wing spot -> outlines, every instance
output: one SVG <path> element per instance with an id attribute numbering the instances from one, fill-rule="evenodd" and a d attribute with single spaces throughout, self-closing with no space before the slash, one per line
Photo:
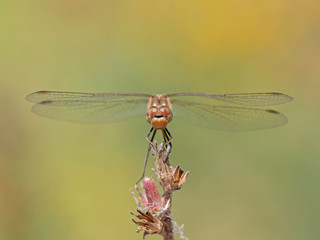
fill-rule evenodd
<path id="1" fill-rule="evenodd" d="M 280 113 L 274 110 L 268 109 L 265 111 L 271 113 L 276 114 L 280 114 Z"/>
<path id="2" fill-rule="evenodd" d="M 51 91 L 39 91 L 35 93 L 42 94 L 51 93 L 49 92 Z"/>
<path id="3" fill-rule="evenodd" d="M 47 101 L 43 101 L 38 104 L 50 104 L 54 102 L 51 100 L 45 100 Z"/>

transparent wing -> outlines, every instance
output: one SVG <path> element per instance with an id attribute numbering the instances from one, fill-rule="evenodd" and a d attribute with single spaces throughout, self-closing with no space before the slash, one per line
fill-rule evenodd
<path id="1" fill-rule="evenodd" d="M 39 103 L 45 101 L 57 101 L 55 100 L 64 101 L 93 101 L 95 102 L 100 101 L 104 101 L 112 99 L 118 99 L 124 97 L 143 97 L 148 98 L 151 96 L 147 94 L 133 93 L 87 93 L 71 92 L 49 91 L 37 91 L 39 92 L 32 93 L 26 96 L 26 100 L 27 100 L 34 103 Z"/>
<path id="2" fill-rule="evenodd" d="M 32 110 L 35 114 L 54 119 L 88 123 L 105 123 L 118 121 L 137 116 L 142 116 L 146 113 L 148 98 L 137 98 L 138 95 L 144 97 L 149 95 L 132 94 L 100 93 L 77 93 L 55 92 L 46 92 L 42 91 L 31 94 L 26 97 L 27 100 L 37 103 L 33 106 Z"/>
<path id="3" fill-rule="evenodd" d="M 223 106 L 216 106 L 177 100 L 172 100 L 173 106 L 173 116 L 190 123 L 203 127 L 231 131 L 242 131 L 264 129 L 281 126 L 287 122 L 287 118 L 279 112 L 272 110 L 261 109 L 241 107 Z"/>
<path id="4" fill-rule="evenodd" d="M 281 104 L 289 102 L 293 100 L 293 98 L 285 94 L 274 92 L 269 92 L 267 93 L 251 93 L 229 94 L 221 94 L 199 93 L 183 93 L 171 94 L 167 95 L 170 97 L 185 96 L 197 96 L 215 99 L 221 101 L 227 102 L 233 104 L 245 105 L 252 106 L 257 106 L 274 105 Z"/>

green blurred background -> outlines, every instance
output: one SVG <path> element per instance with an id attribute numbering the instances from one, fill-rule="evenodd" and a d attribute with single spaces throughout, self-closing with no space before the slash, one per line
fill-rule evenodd
<path id="1" fill-rule="evenodd" d="M 203 92 L 226 93 L 279 91 L 294 96 L 295 102 L 273 107 L 288 116 L 289 123 L 283 127 L 255 132 L 232 133 L 203 129 L 174 120 L 169 128 L 174 136 L 174 146 L 171 161 L 192 172 L 182 190 L 175 195 L 172 214 L 177 222 L 185 225 L 184 234 L 191 239 L 254 240 L 309 240 L 319 239 L 320 207 L 320 143 L 319 110 L 320 67 L 320 2 L 315 0 L 226 1 L 156 0 L 118 1 L 87 0 L 7 1 L 0 2 L 0 79 L 1 83 L 0 148 L 0 240 L 63 240 L 142 239 L 142 234 L 135 234 L 136 227 L 131 221 L 129 211 L 136 209 L 129 190 L 140 176 L 147 147 L 145 136 L 150 127 L 143 116 L 137 119 L 106 125 L 84 125 L 45 119 L 30 113 L 31 104 L 24 100 L 25 95 L 38 90 L 52 90 L 90 92 L 139 92 L 144 93 Z M 154 235 L 147 239 L 161 239 Z M 147 175 L 155 177 L 150 169 Z"/>

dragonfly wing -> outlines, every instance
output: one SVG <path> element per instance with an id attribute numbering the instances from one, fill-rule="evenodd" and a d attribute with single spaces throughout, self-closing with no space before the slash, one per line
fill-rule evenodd
<path id="1" fill-rule="evenodd" d="M 267 93 L 251 93 L 229 94 L 221 94 L 199 93 L 185 93 L 171 94 L 167 95 L 170 97 L 183 96 L 197 96 L 215 99 L 220 101 L 227 102 L 233 104 L 245 105 L 250 106 L 259 106 L 274 105 L 281 104 L 289 102 L 293 100 L 293 98 L 285 94 L 274 92 L 269 92 Z"/>
<path id="2" fill-rule="evenodd" d="M 31 110 L 36 114 L 53 119 L 87 123 L 102 123 L 113 122 L 137 116 L 142 116 L 146 113 L 148 98 L 133 98 L 132 95 L 110 94 L 105 95 L 80 93 L 47 92 L 37 92 L 26 97 L 28 100 L 36 103 Z"/>
<path id="3" fill-rule="evenodd" d="M 184 101 L 172 100 L 173 106 L 173 116 L 190 123 L 198 125 L 202 127 L 231 131 L 242 131 L 264 129 L 281 126 L 287 122 L 287 118 L 279 112 L 272 110 L 242 107 L 222 106 L 216 106 Z"/>
<path id="4" fill-rule="evenodd" d="M 49 91 L 39 91 L 30 94 L 26 96 L 26 100 L 27 100 L 34 103 L 38 103 L 46 101 L 58 101 L 56 100 L 63 101 L 107 101 L 105 100 L 133 97 L 143 97 L 148 98 L 151 96 L 147 94 L 133 93 L 87 93 L 71 92 Z"/>

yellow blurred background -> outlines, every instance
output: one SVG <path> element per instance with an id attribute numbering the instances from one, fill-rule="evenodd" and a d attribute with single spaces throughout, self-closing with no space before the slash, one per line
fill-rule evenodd
<path id="1" fill-rule="evenodd" d="M 146 135 L 150 127 L 143 116 L 133 120 L 103 125 L 86 125 L 50 120 L 31 114 L 31 104 L 23 100 L 27 94 L 40 90 L 53 90 L 87 92 L 134 92 L 149 93 L 198 92 L 229 93 L 278 91 L 294 96 L 294 102 L 273 108 L 288 116 L 288 124 L 279 128 L 252 132 L 232 133 L 203 129 L 174 120 L 169 128 L 174 137 L 171 161 L 192 172 L 182 190 L 174 195 L 173 216 L 178 223 L 185 225 L 184 234 L 191 239 L 262 240 L 314 240 L 320 237 L 320 192 L 319 188 L 320 174 L 320 114 L 319 110 L 320 94 L 320 1 L 276 0 L 265 1 L 243 0 L 210 1 L 172 0 L 105 1 L 97 0 L 54 0 L 7 1 L 0 2 L 0 92 L 0 240 L 63 240 L 142 239 L 142 233 L 136 235 L 129 211 L 136 208 L 129 190 L 140 176 L 147 147 Z M 148 176 L 156 176 L 151 171 L 152 164 L 148 165 Z M 161 239 L 154 235 L 147 239 Z"/>

